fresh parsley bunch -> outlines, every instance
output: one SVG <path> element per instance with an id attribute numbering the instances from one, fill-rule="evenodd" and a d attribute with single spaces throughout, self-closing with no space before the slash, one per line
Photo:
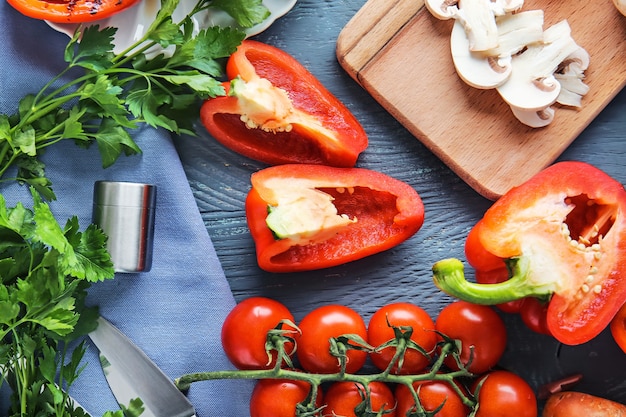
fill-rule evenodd
<path id="1" fill-rule="evenodd" d="M 34 204 L 32 211 L 19 202 L 14 208 L 7 208 L 4 197 L 0 195 L 0 333 L 0 386 L 6 381 L 12 389 L 11 415 L 29 416 L 42 415 L 65 415 L 64 410 L 71 409 L 69 397 L 61 388 L 70 386 L 78 376 L 80 363 L 84 351 L 81 345 L 73 351 L 67 363 L 64 357 L 66 342 L 93 329 L 98 312 L 85 307 L 86 290 L 91 283 L 113 278 L 114 272 L 110 257 L 105 248 L 106 235 L 93 224 L 81 233 L 76 216 L 69 219 L 64 228 L 60 227 L 49 207 L 31 187 Z"/>
<path id="2" fill-rule="evenodd" d="M 220 79 L 224 72 L 222 59 L 232 54 L 246 35 L 238 29 L 211 27 L 195 33 L 191 16 L 203 10 L 215 7 L 225 10 L 234 17 L 240 26 L 249 27 L 262 21 L 269 16 L 269 11 L 260 0 L 199 0 L 194 9 L 180 22 L 172 22 L 172 13 L 180 0 L 162 0 L 162 6 L 155 20 L 147 30 L 144 37 L 119 54 L 113 52 L 113 39 L 117 28 L 93 26 L 79 27 L 65 49 L 64 57 L 68 66 L 37 93 L 28 95 L 20 101 L 17 113 L 12 115 L 0 114 L 0 178 L 4 177 L 10 167 L 17 166 L 17 180 L 35 187 L 46 199 L 55 199 L 50 180 L 46 175 L 44 165 L 39 158 L 44 149 L 62 140 L 74 140 L 79 146 L 89 146 L 95 142 L 100 150 L 103 167 L 110 167 L 122 153 L 129 155 L 140 153 L 141 149 L 132 138 L 131 131 L 142 123 L 166 129 L 176 134 L 193 133 L 193 122 L 197 120 L 199 105 L 203 99 L 225 94 Z M 145 52 L 159 47 L 167 50 L 149 60 Z M 63 82 L 78 69 L 80 75 Z"/>
<path id="3" fill-rule="evenodd" d="M 33 201 L 32 211 L 20 203 L 8 209 L 4 197 L 0 195 L 0 387 L 7 383 L 12 391 L 9 412 L 11 416 L 86 416 L 85 411 L 71 400 L 67 392 L 81 372 L 84 347 L 77 340 L 95 328 L 98 310 L 84 306 L 89 285 L 115 276 L 113 266 L 106 248 L 106 235 L 93 224 L 81 233 L 76 216 L 62 227 L 57 222 L 45 201 L 56 198 L 40 158 L 43 151 L 61 140 L 73 140 L 80 146 L 98 145 L 104 167 L 112 166 L 122 153 L 131 155 L 142 151 L 132 138 L 132 131 L 142 123 L 177 134 L 192 133 L 202 99 L 225 94 L 220 81 L 224 71 L 221 60 L 233 53 L 246 35 L 237 29 L 211 27 L 196 33 L 190 17 L 205 9 L 216 7 L 227 11 L 241 27 L 250 27 L 263 21 L 270 14 L 260 0 L 199 0 L 190 14 L 180 22 L 173 22 L 171 16 L 179 0 L 162 0 L 162 7 L 143 38 L 118 55 L 113 52 L 113 38 L 117 28 L 79 27 L 65 49 L 66 69 L 36 92 L 20 100 L 17 112 L 11 115 L 0 114 L 0 179 L 5 181 L 10 168 L 16 168 L 16 181 L 30 185 Z M 141 414 L 141 401 L 131 404 L 132 409 L 106 413 L 106 417 Z M 157 47 L 167 51 L 150 58 L 145 53 Z"/>

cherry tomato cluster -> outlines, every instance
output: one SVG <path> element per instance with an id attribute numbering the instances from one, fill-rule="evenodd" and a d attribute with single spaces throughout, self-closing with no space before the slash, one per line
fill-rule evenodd
<path id="1" fill-rule="evenodd" d="M 522 378 L 508 371 L 495 369 L 506 347 L 507 337 L 503 321 L 491 307 L 458 301 L 445 306 L 435 320 L 419 306 L 404 301 L 383 306 L 372 315 L 368 323 L 353 309 L 340 305 L 327 305 L 311 310 L 296 326 L 293 316 L 282 303 L 263 297 L 253 297 L 240 302 L 226 318 L 222 331 L 222 343 L 226 355 L 237 368 L 244 370 L 275 370 L 276 378 L 262 378 L 257 382 L 250 403 L 250 417 L 335 416 L 375 416 L 492 417 L 537 417 L 537 402 L 533 390 Z M 381 373 L 368 374 L 363 371 L 368 359 Z M 297 371 L 295 379 L 284 378 L 284 368 Z"/>

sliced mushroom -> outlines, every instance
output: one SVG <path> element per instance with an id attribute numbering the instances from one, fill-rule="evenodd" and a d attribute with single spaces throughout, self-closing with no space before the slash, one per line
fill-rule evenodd
<path id="1" fill-rule="evenodd" d="M 498 46 L 498 32 L 491 0 L 462 0 L 459 4 L 459 16 L 457 20 L 462 23 L 469 41 L 469 49 L 472 51 L 485 51 L 494 48 Z"/>
<path id="2" fill-rule="evenodd" d="M 466 83 L 475 88 L 484 89 L 495 88 L 507 81 L 511 73 L 511 56 L 517 53 L 528 45 L 541 41 L 543 37 L 543 13 L 540 9 L 501 16 L 496 19 L 498 31 L 498 46 L 483 53 L 471 51 L 469 47 L 469 41 L 463 25 L 457 20 L 454 25 L 451 35 L 451 49 L 453 61 L 458 74 Z"/>
<path id="3" fill-rule="evenodd" d="M 509 14 L 496 17 L 496 22 L 498 29 L 498 47 L 484 52 L 488 55 L 497 56 L 511 56 L 521 51 L 529 45 L 537 43 L 542 41 L 544 36 L 543 32 L 544 18 L 544 14 L 543 10 L 530 10 L 517 13 Z"/>
<path id="4" fill-rule="evenodd" d="M 441 20 L 446 20 L 454 18 L 457 16 L 459 10 L 458 6 L 459 0 L 425 0 L 425 4 L 427 8 L 433 16 Z"/>
<path id="5" fill-rule="evenodd" d="M 562 62 L 579 48 L 572 38 L 569 24 L 564 20 L 544 30 L 544 39 L 542 43 L 530 45 L 521 53 L 513 57 L 512 62 L 513 69 L 510 77 L 507 82 L 497 87 L 498 92 L 509 105 L 521 110 L 538 111 L 547 108 L 556 101 L 561 89 L 559 82 L 554 78 L 554 73 Z"/>
<path id="6" fill-rule="evenodd" d="M 582 97 L 588 93 L 590 87 L 584 83 L 585 76 L 584 72 L 588 68 L 590 60 L 588 52 L 580 46 L 576 51 L 565 59 L 555 74 L 555 77 L 562 87 L 560 93 L 557 98 L 557 102 L 563 105 L 577 107 L 582 107 Z"/>
<path id="7" fill-rule="evenodd" d="M 549 106 L 545 108 L 538 110 L 527 110 L 521 109 L 511 106 L 512 113 L 520 122 L 526 125 L 531 127 L 536 128 L 544 127 L 548 125 L 553 121 L 555 112 L 553 108 Z"/>
<path id="8" fill-rule="evenodd" d="M 469 41 L 464 28 L 461 22 L 455 21 L 451 35 L 451 52 L 454 65 L 459 77 L 470 86 L 480 89 L 488 89 L 495 88 L 505 82 L 509 77 L 511 73 L 510 57 L 487 56 L 483 54 L 471 51 L 469 47 Z"/>
<path id="9" fill-rule="evenodd" d="M 496 0 L 492 2 L 492 8 L 496 16 L 508 14 L 512 14 L 520 10 L 523 6 L 525 0 Z"/>

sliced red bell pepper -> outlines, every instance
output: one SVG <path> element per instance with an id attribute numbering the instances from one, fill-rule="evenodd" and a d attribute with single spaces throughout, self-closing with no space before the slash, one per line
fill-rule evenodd
<path id="1" fill-rule="evenodd" d="M 137 3 L 140 0 L 7 0 L 9 4 L 21 13 L 29 17 L 42 20 L 46 20 L 57 23 L 74 23 L 89 22 L 106 18 L 116 13 L 120 12 Z"/>
<path id="2" fill-rule="evenodd" d="M 360 168 L 341 168 L 310 164 L 287 164 L 264 169 L 253 174 L 251 178 L 252 187 L 246 199 L 246 214 L 249 227 L 256 246 L 257 261 L 261 269 L 272 272 L 292 272 L 327 268 L 359 259 L 392 248 L 415 234 L 424 222 L 424 206 L 417 192 L 408 184 L 378 172 Z"/>
<path id="3" fill-rule="evenodd" d="M 218 141 L 232 150 L 250 158 L 272 165 L 292 163 L 306 163 L 345 167 L 354 167 L 360 153 L 369 145 L 366 132 L 349 109 L 322 85 L 320 81 L 292 56 L 277 48 L 257 41 L 245 40 L 229 59 L 227 65 L 227 75 L 232 84 L 227 95 L 209 99 L 203 104 L 200 114 L 201 121 L 209 133 Z"/>
<path id="4" fill-rule="evenodd" d="M 497 258 L 505 259 L 511 276 L 508 280 L 495 284 L 469 283 L 464 276 L 462 263 L 455 259 L 442 260 L 433 266 L 434 282 L 446 293 L 471 302 L 483 304 L 499 304 L 531 296 L 549 299 L 546 315 L 548 331 L 562 343 L 573 345 L 583 343 L 593 338 L 605 328 L 626 300 L 626 192 L 621 184 L 597 168 L 583 162 L 561 162 L 547 168 L 523 184 L 509 191 L 489 208 L 479 223 L 477 237 L 483 249 Z"/>
<path id="5" fill-rule="evenodd" d="M 616 315 L 611 322 L 610 327 L 611 332 L 613 337 L 615 341 L 625 354 L 626 352 L 626 303 L 620 309 Z"/>

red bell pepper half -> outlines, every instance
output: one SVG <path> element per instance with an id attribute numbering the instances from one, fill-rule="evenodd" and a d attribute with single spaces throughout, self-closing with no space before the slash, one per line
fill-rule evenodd
<path id="1" fill-rule="evenodd" d="M 246 199 L 246 215 L 251 234 L 255 242 L 258 265 L 268 272 L 292 272 L 327 268 L 359 259 L 392 248 L 415 234 L 424 222 L 424 206 L 417 192 L 408 184 L 378 172 L 360 168 L 341 168 L 310 164 L 288 164 L 266 168 L 253 174 L 251 178 L 252 187 Z"/>
<path id="2" fill-rule="evenodd" d="M 611 322 L 610 326 L 610 330 L 613 337 L 615 341 L 625 354 L 626 352 L 626 303 L 620 309 L 616 315 Z"/>
<path id="3" fill-rule="evenodd" d="M 257 41 L 245 40 L 229 59 L 227 65 L 227 75 L 231 85 L 226 85 L 227 95 L 209 99 L 201 107 L 200 118 L 205 128 L 215 139 L 228 148 L 252 159 L 272 165 L 295 163 L 304 163 L 346 167 L 354 166 L 361 152 L 367 148 L 368 140 L 365 131 L 349 109 L 322 85 L 320 81 L 292 56 L 277 48 Z"/>
<path id="4" fill-rule="evenodd" d="M 473 262 L 484 270 L 497 270 L 504 261 L 508 271 L 508 279 L 501 283 L 484 284 L 470 282 L 465 279 L 462 262 L 454 258 L 440 261 L 433 266 L 435 284 L 447 294 L 472 302 L 482 304 L 496 304 L 505 303 L 531 296 L 547 300 L 546 323 L 549 333 L 564 344 L 575 345 L 589 341 L 606 328 L 626 300 L 626 192 L 621 184 L 597 168 L 583 162 L 561 162 L 547 168 L 523 184 L 511 190 L 493 204 L 476 227 L 474 241 L 478 243 L 478 248 L 466 249 L 466 253 L 486 251 L 491 257 L 475 256 Z"/>

